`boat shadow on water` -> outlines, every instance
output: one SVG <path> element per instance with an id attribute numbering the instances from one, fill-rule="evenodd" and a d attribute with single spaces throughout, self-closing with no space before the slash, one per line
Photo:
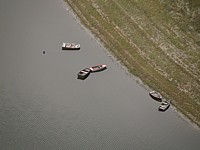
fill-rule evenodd
<path id="1" fill-rule="evenodd" d="M 77 79 L 82 80 L 83 80 L 87 79 L 89 75 L 88 75 L 84 77 L 79 77 L 78 75 Z"/>

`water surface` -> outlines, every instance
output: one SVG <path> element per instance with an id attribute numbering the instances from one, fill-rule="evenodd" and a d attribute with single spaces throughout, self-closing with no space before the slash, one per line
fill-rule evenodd
<path id="1" fill-rule="evenodd" d="M 190 124 L 179 116 L 172 106 L 164 114 L 157 111 L 159 103 L 154 101 L 150 98 L 146 89 L 138 84 L 135 79 L 129 76 L 124 69 L 122 69 L 118 63 L 109 57 L 104 47 L 75 20 L 72 14 L 64 8 L 61 0 L 41 0 L 29 1 L 25 0 L 11 1 L 0 1 L 0 44 L 1 42 L 0 52 L 0 146 L 2 150 L 11 149 L 18 149 L 22 150 L 33 149 L 125 149 L 167 149 L 194 150 L 200 148 L 200 132 Z M 108 69 L 99 73 L 91 74 L 85 81 L 77 80 L 77 73 L 82 69 L 86 67 L 95 65 L 100 63 L 107 64 Z M 61 46 L 62 42 L 77 42 L 81 44 L 81 51 L 62 51 Z"/>

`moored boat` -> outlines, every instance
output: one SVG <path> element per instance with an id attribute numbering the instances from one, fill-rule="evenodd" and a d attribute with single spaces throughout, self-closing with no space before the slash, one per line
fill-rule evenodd
<path id="1" fill-rule="evenodd" d="M 80 79 L 86 79 L 89 75 L 91 71 L 89 68 L 86 68 L 82 70 L 77 74 L 79 80 Z"/>
<path id="2" fill-rule="evenodd" d="M 170 101 L 165 100 L 163 101 L 162 101 L 158 109 L 160 111 L 165 111 L 169 108 L 170 104 Z"/>
<path id="3" fill-rule="evenodd" d="M 62 50 L 79 50 L 80 48 L 80 44 L 74 43 L 63 43 L 62 46 Z"/>
<path id="4" fill-rule="evenodd" d="M 101 71 L 107 68 L 107 66 L 102 64 L 97 65 L 92 67 L 90 67 L 91 72 L 96 72 Z"/>
<path id="5" fill-rule="evenodd" d="M 159 92 L 155 91 L 150 91 L 149 94 L 153 99 L 160 101 L 162 101 L 162 96 Z"/>

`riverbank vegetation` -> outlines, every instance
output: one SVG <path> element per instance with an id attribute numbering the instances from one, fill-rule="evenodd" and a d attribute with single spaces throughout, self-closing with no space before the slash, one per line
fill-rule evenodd
<path id="1" fill-rule="evenodd" d="M 99 38 L 113 55 L 124 65 L 128 68 L 129 72 L 135 75 L 151 88 L 160 92 L 165 98 L 170 99 L 173 105 L 193 122 L 200 126 L 200 4 L 199 0 L 179 0 L 175 1 L 169 0 L 105 0 L 65 0 L 77 15 L 85 26 L 90 29 L 95 36 Z"/>

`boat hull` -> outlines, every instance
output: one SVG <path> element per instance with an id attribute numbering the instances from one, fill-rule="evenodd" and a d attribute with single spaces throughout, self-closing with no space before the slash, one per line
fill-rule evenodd
<path id="1" fill-rule="evenodd" d="M 87 78 L 90 74 L 90 72 L 91 72 L 89 68 L 86 68 L 82 70 L 77 74 L 77 79 L 79 79 L 83 80 Z"/>
<path id="2" fill-rule="evenodd" d="M 79 48 L 70 48 L 62 47 L 62 50 L 80 50 L 80 46 Z"/>
<path id="3" fill-rule="evenodd" d="M 95 66 L 94 66 L 90 68 L 91 72 L 99 72 L 104 70 L 108 68 L 107 67 L 106 65 L 97 65 Z"/>
<path id="4" fill-rule="evenodd" d="M 63 43 L 62 46 L 62 50 L 80 50 L 80 44 L 74 43 Z"/>
<path id="5" fill-rule="evenodd" d="M 161 111 L 166 111 L 170 106 L 170 101 L 163 101 L 159 107 L 158 110 Z"/>
<path id="6" fill-rule="evenodd" d="M 160 93 L 155 91 L 151 91 L 150 93 L 149 91 L 149 94 L 153 99 L 157 101 L 162 102 L 162 97 Z"/>

